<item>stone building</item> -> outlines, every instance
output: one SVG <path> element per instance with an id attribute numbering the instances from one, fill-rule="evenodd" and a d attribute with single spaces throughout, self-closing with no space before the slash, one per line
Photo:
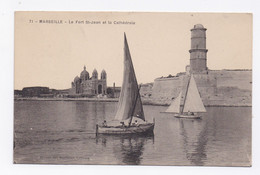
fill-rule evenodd
<path id="1" fill-rule="evenodd" d="M 48 96 L 52 96 L 54 95 L 50 93 L 50 91 L 49 87 L 33 86 L 35 87 L 24 87 L 21 92 L 21 96 L 24 97 L 41 97 Z"/>
<path id="2" fill-rule="evenodd" d="M 190 72 L 193 73 L 205 73 L 207 70 L 207 52 L 208 50 L 206 48 L 206 31 L 207 29 L 203 27 L 204 26 L 200 24 L 196 24 L 191 30 L 191 49 L 189 50 L 190 54 Z"/>
<path id="3" fill-rule="evenodd" d="M 186 66 L 186 71 L 179 73 L 175 76 L 163 77 L 155 79 L 152 89 L 152 95 L 153 103 L 162 104 L 169 104 L 178 96 L 181 91 L 185 94 L 185 87 L 187 87 L 188 75 L 192 73 L 196 82 L 198 89 L 204 105 L 209 106 L 252 106 L 252 70 L 235 69 L 231 70 L 230 69 L 218 70 L 212 70 L 208 69 L 207 64 L 207 54 L 208 50 L 206 48 L 206 29 L 200 24 L 196 24 L 191 30 L 191 49 L 189 50 L 190 54 L 190 65 Z"/>
<path id="4" fill-rule="evenodd" d="M 86 69 L 86 66 L 84 66 L 84 68 L 82 72 L 80 73 L 80 77 L 78 76 L 76 76 L 71 84 L 71 88 L 69 92 L 69 95 L 74 95 L 91 96 L 100 95 L 98 94 L 106 95 L 107 93 L 107 75 L 105 70 L 102 70 L 101 75 L 99 80 L 98 77 L 98 73 L 96 69 L 94 69 L 92 73 L 92 77 L 90 77 L 89 73 Z"/>

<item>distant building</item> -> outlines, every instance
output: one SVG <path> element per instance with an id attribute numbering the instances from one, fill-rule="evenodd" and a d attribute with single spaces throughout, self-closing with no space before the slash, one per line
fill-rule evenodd
<path id="1" fill-rule="evenodd" d="M 147 83 L 145 84 L 140 84 L 141 88 L 139 92 L 140 92 L 141 97 L 145 97 L 150 98 L 152 94 L 152 91 L 153 83 Z M 119 98 L 121 90 L 121 87 L 116 87 L 115 84 L 114 82 L 113 87 L 108 87 L 107 90 L 108 97 L 115 98 Z"/>
<path id="2" fill-rule="evenodd" d="M 98 73 L 96 69 L 92 72 L 92 77 L 90 77 L 88 71 L 86 70 L 86 66 L 84 66 L 84 68 L 82 72 L 80 73 L 80 77 L 78 76 L 76 76 L 71 84 L 71 88 L 69 91 L 69 95 L 76 95 L 89 96 L 93 96 L 101 94 L 103 95 L 107 94 L 107 75 L 105 70 L 102 70 L 100 79 L 98 79 Z"/>
<path id="3" fill-rule="evenodd" d="M 21 93 L 22 97 L 41 97 L 51 95 L 53 94 L 50 94 L 50 89 L 47 87 L 36 86 L 34 87 L 25 87 L 23 88 Z"/>
<path id="4" fill-rule="evenodd" d="M 117 87 L 116 88 L 115 83 L 113 83 L 113 87 L 107 87 L 107 97 L 112 98 L 118 98 L 120 95 L 121 87 Z"/>
<path id="5" fill-rule="evenodd" d="M 50 89 L 50 93 L 53 94 L 53 97 L 61 98 L 68 97 L 69 91 L 71 89 Z"/>

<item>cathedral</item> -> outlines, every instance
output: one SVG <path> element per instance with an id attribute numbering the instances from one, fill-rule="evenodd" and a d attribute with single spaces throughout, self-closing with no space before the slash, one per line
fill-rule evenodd
<path id="1" fill-rule="evenodd" d="M 106 95 L 107 93 L 107 75 L 105 71 L 106 70 L 102 70 L 100 79 L 98 79 L 98 73 L 96 69 L 92 72 L 92 77 L 90 77 L 88 71 L 86 70 L 86 66 L 84 66 L 84 70 L 81 72 L 80 77 L 78 76 L 75 77 L 73 82 L 71 84 L 70 95 L 75 95 L 92 96 L 102 94 L 102 95 Z"/>

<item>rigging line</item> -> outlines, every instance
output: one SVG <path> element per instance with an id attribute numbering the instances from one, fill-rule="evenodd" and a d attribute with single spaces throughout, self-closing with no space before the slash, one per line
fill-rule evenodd
<path id="1" fill-rule="evenodd" d="M 191 76 L 190 74 L 187 86 L 187 89 L 185 95 L 183 106 L 181 112 L 182 115 L 184 108 L 186 101 L 188 90 L 190 82 Z"/>
<path id="2" fill-rule="evenodd" d="M 132 111 L 130 120 L 129 125 L 130 127 L 133 117 L 133 115 L 136 105 L 139 95 L 140 95 L 139 92 L 141 88 L 141 84 L 140 87 L 138 89 L 137 98 L 136 96 L 134 107 Z"/>

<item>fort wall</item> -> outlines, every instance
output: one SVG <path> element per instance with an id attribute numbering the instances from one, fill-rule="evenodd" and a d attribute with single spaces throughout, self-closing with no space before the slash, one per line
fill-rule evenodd
<path id="1" fill-rule="evenodd" d="M 205 106 L 252 106 L 252 70 L 209 70 L 207 74 L 194 74 L 194 76 L 200 95 Z M 187 88 L 187 84 L 188 80 L 187 75 L 181 75 L 181 76 L 170 78 L 161 78 L 155 79 L 154 84 L 152 88 L 152 102 L 155 104 L 162 104 L 160 105 L 170 104 L 178 95 L 182 91 L 183 96 Z"/>
<path id="2" fill-rule="evenodd" d="M 182 89 L 183 84 L 183 80 L 184 76 L 179 76 L 181 77 L 165 78 L 159 78 L 155 79 L 154 84 L 152 88 L 152 96 L 153 102 L 158 103 L 169 103 L 174 98 L 176 98 Z"/>

